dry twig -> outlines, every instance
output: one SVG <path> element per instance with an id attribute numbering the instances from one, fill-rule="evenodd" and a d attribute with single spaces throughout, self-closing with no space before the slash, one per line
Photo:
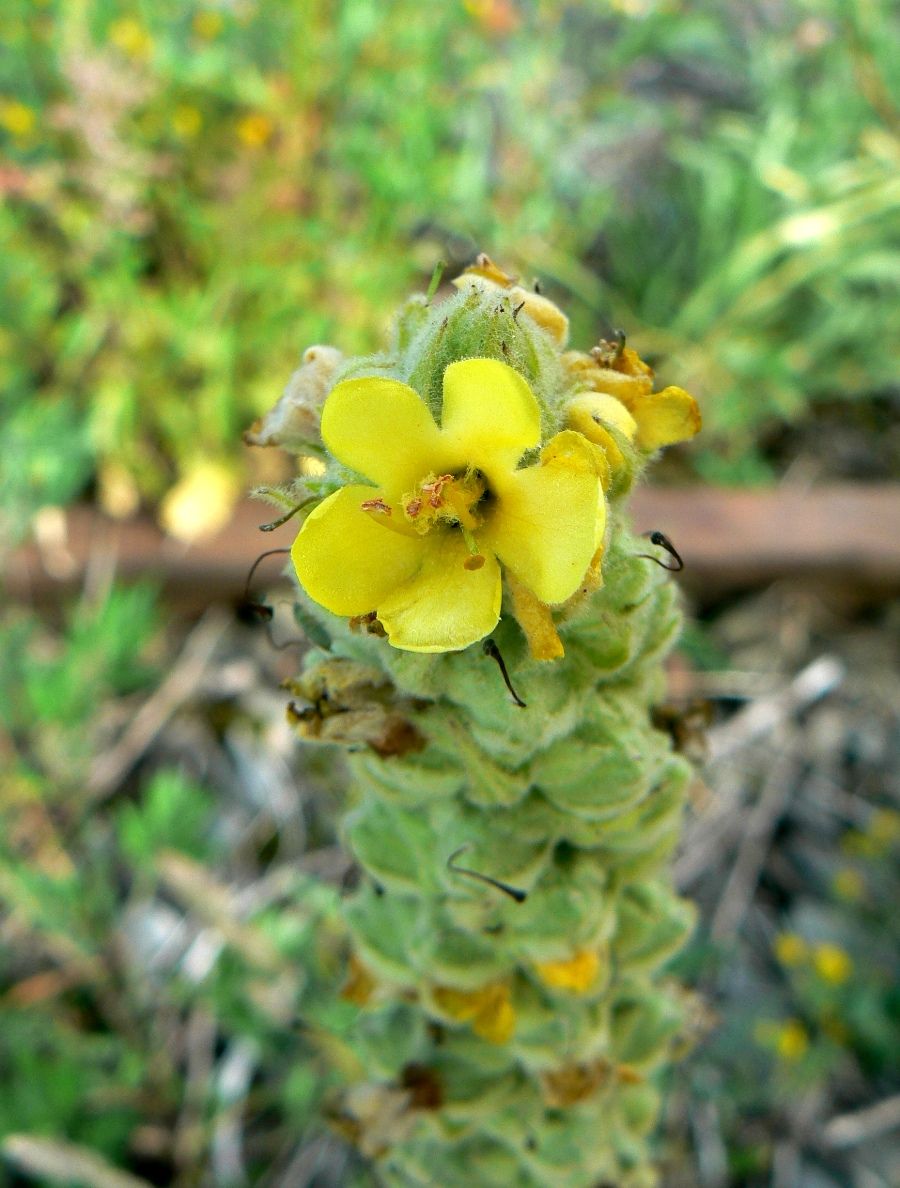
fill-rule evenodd
<path id="1" fill-rule="evenodd" d="M 111 1165 L 93 1150 L 77 1145 L 32 1135 L 14 1134 L 6 1137 L 1 1145 L 4 1157 L 30 1176 L 54 1183 L 69 1185 L 74 1182 L 88 1185 L 92 1188 L 153 1188 L 148 1182 Z"/>
<path id="2" fill-rule="evenodd" d="M 833 1149 L 848 1148 L 881 1135 L 900 1126 L 900 1094 L 896 1094 L 864 1109 L 832 1118 L 824 1127 L 822 1136 L 826 1147 Z"/>
<path id="3" fill-rule="evenodd" d="M 214 607 L 205 614 L 190 634 L 180 655 L 168 676 L 141 707 L 116 743 L 95 759 L 88 778 L 87 795 L 90 802 L 101 801 L 115 791 L 129 770 L 134 766 L 179 707 L 188 701 L 199 685 L 221 639 L 229 625 L 229 617 L 222 608 Z"/>

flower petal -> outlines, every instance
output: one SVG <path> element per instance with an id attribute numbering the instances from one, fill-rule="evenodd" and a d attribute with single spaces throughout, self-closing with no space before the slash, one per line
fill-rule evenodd
<path id="1" fill-rule="evenodd" d="M 601 449 L 605 455 L 610 473 L 603 487 L 608 488 L 614 479 L 621 475 L 627 475 L 631 465 L 616 439 L 613 430 L 632 442 L 638 429 L 634 415 L 617 399 L 605 393 L 582 392 L 566 404 L 567 423 Z"/>
<path id="2" fill-rule="evenodd" d="M 322 437 L 331 453 L 345 465 L 383 487 L 395 497 L 419 482 L 432 470 L 443 469 L 441 435 L 426 404 L 412 388 L 396 380 L 380 377 L 365 377 L 341 382 L 332 390 L 325 403 L 322 414 Z"/>
<path id="3" fill-rule="evenodd" d="M 631 442 L 634 438 L 637 426 L 634 416 L 617 398 L 605 393 L 587 393 L 575 398 L 570 405 L 570 416 L 598 424 L 604 424 L 619 431 Z M 590 438 L 589 428 L 578 424 L 576 428 Z"/>
<path id="4" fill-rule="evenodd" d="M 405 650 L 427 653 L 460 650 L 482 638 L 494 628 L 499 619 L 502 587 L 499 568 L 495 557 L 488 555 L 480 569 L 467 569 L 464 564 L 470 555 L 460 532 L 448 529 L 436 531 L 423 538 L 424 552 L 421 567 L 405 584 L 378 604 L 378 617 L 387 632 L 392 645 Z"/>
<path id="5" fill-rule="evenodd" d="M 632 410 L 637 423 L 637 444 L 642 450 L 651 451 L 692 438 L 701 429 L 701 415 L 698 405 L 691 395 L 679 387 L 670 386 L 657 393 L 649 395 L 635 403 Z"/>
<path id="6" fill-rule="evenodd" d="M 562 658 L 565 654 L 563 645 L 555 626 L 550 609 L 547 604 L 542 602 L 510 572 L 506 576 L 511 597 L 513 614 L 520 626 L 528 644 L 531 658 L 540 661 L 550 661 Z"/>
<path id="7" fill-rule="evenodd" d="M 542 464 L 506 475 L 491 520 L 479 537 L 540 601 L 554 605 L 566 600 L 576 591 L 595 553 L 605 525 L 605 506 L 590 447 L 578 434 L 570 431 L 556 435 L 542 453 Z"/>
<path id="8" fill-rule="evenodd" d="M 557 961 L 535 962 L 535 969 L 540 979 L 549 987 L 566 990 L 578 994 L 587 992 L 596 982 L 600 969 L 600 956 L 595 950 L 578 950 L 571 958 Z"/>
<path id="9" fill-rule="evenodd" d="M 444 987 L 436 987 L 433 993 L 435 1004 L 451 1018 L 464 1022 L 470 1022 L 475 1033 L 489 1042 L 504 1045 L 511 1037 L 515 1029 L 516 1015 L 510 999 L 509 987 L 504 984 L 495 983 L 473 991 Z"/>
<path id="10" fill-rule="evenodd" d="M 536 399 L 524 378 L 510 366 L 494 359 L 467 359 L 450 364 L 445 370 L 443 380 L 442 437 L 457 459 L 456 465 L 472 465 L 482 470 L 490 477 L 511 469 L 524 451 L 540 443 L 540 410 Z"/>
<path id="11" fill-rule="evenodd" d="M 424 539 L 401 535 L 377 523 L 361 509 L 362 501 L 379 496 L 379 490 L 367 486 L 351 485 L 342 488 L 327 498 L 308 516 L 293 545 L 292 558 L 300 583 L 312 598 L 334 614 L 348 616 L 364 614 L 377 609 L 385 598 L 411 577 L 422 564 Z"/>

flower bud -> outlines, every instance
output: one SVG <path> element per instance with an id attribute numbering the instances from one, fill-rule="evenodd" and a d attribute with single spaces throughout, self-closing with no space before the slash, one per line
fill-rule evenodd
<path id="1" fill-rule="evenodd" d="M 325 345 L 316 345 L 308 348 L 303 354 L 300 366 L 292 373 L 281 397 L 273 409 L 257 421 L 243 436 L 247 444 L 259 446 L 278 446 L 296 454 L 317 454 L 323 451 L 320 428 L 321 410 L 343 356 L 339 350 Z"/>

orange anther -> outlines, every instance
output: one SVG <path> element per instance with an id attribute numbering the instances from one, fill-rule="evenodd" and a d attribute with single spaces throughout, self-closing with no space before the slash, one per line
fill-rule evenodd
<path id="1" fill-rule="evenodd" d="M 392 515 L 392 508 L 380 498 L 376 497 L 365 501 L 361 505 L 361 510 L 368 512 L 378 512 L 389 516 Z"/>

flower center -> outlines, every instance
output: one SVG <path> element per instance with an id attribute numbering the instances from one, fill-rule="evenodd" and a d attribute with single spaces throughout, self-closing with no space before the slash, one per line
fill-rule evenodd
<path id="1" fill-rule="evenodd" d="M 483 518 L 476 507 L 488 492 L 482 474 L 472 469 L 461 475 L 429 473 L 412 491 L 404 493 L 399 503 L 402 515 L 394 515 L 395 508 L 380 497 L 364 501 L 360 508 L 382 525 L 406 536 L 424 536 L 437 527 L 459 528 L 464 538 L 470 555 L 464 564 L 469 569 L 479 569 L 484 563 L 484 558 L 479 552 L 474 533 L 483 523 Z"/>
<path id="2" fill-rule="evenodd" d="M 481 525 L 482 519 L 475 509 L 485 492 L 484 480 L 475 472 L 467 472 L 462 476 L 455 476 L 451 474 L 429 475 L 419 483 L 414 491 L 404 494 L 401 502 L 406 519 L 416 527 L 417 531 L 424 534 L 437 524 L 459 525 L 463 530 L 473 531 Z"/>

